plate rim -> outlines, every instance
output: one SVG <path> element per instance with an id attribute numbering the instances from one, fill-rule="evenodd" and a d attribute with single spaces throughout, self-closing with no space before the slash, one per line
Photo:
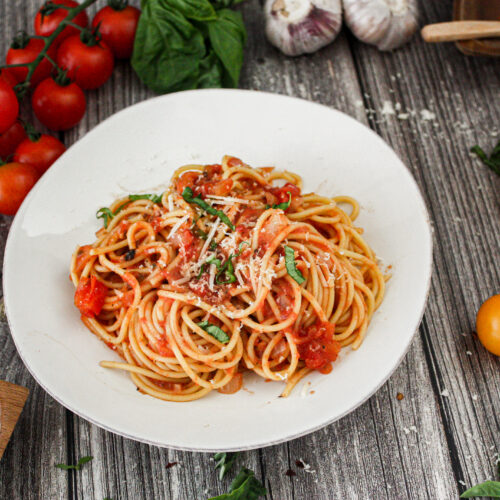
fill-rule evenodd
<path id="1" fill-rule="evenodd" d="M 78 411 L 53 392 L 41 381 L 28 364 L 14 334 L 9 312 L 8 298 L 9 294 L 6 279 L 6 269 L 10 256 L 11 243 L 25 213 L 30 200 L 41 187 L 42 183 L 38 182 L 30 192 L 23 202 L 12 221 L 6 241 L 2 271 L 3 295 L 4 307 L 10 334 L 16 348 L 17 353 L 28 371 L 38 384 L 55 400 L 65 408 L 82 418 L 100 428 L 122 437 L 150 445 L 177 450 L 196 452 L 245 451 L 272 446 L 302 437 L 324 428 L 351 413 L 373 396 L 387 381 L 394 373 L 406 356 L 420 326 L 428 303 L 433 272 L 433 250 L 434 246 L 432 225 L 429 212 L 420 188 L 410 170 L 392 147 L 370 127 L 344 112 L 330 106 L 298 97 L 258 90 L 236 89 L 220 89 L 198 89 L 178 92 L 152 97 L 123 108 L 100 122 L 71 145 L 68 150 L 91 134 L 98 132 L 108 121 L 116 119 L 123 113 L 127 113 L 131 109 L 142 106 L 153 101 L 173 99 L 177 96 L 194 93 L 221 94 L 230 92 L 236 94 L 262 94 L 272 98 L 295 101 L 314 106 L 320 107 L 334 113 L 342 115 L 344 119 L 352 120 L 362 127 L 387 148 L 397 157 L 404 173 L 415 189 L 421 212 L 425 221 L 428 247 L 425 290 L 424 299 L 420 308 L 417 320 L 400 356 L 393 363 L 390 369 L 377 385 L 355 404 L 341 413 L 313 427 L 264 443 L 255 443 L 247 445 L 222 448 L 218 448 L 174 445 L 137 436 L 113 428 L 90 417 L 83 411 Z M 55 163 L 59 164 L 60 160 Z"/>

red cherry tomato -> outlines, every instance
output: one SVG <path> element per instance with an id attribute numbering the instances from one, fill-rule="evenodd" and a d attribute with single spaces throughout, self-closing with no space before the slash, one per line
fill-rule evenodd
<path id="1" fill-rule="evenodd" d="M 133 46 L 138 22 L 140 15 L 140 10 L 135 7 L 127 5 L 127 2 L 122 0 L 109 0 L 108 5 L 97 12 L 92 22 L 92 27 L 99 27 L 99 31 L 105 43 L 109 46 L 116 58 L 123 59 L 127 59 L 131 57 L 133 50 Z"/>
<path id="2" fill-rule="evenodd" d="M 26 36 L 26 38 L 20 37 L 14 41 L 7 53 L 6 60 L 6 64 L 16 64 L 29 63 L 35 60 L 45 45 L 45 42 L 41 39 L 30 38 Z M 44 79 L 50 76 L 53 68 L 48 59 L 44 58 L 38 65 L 31 78 L 32 85 L 36 85 Z M 23 82 L 26 78 L 28 71 L 27 67 L 10 68 L 11 73 L 16 80 L 16 83 Z M 51 46 L 48 50 L 48 56 L 54 59 L 56 52 L 55 47 Z"/>
<path id="3" fill-rule="evenodd" d="M 64 153 L 66 149 L 63 143 L 53 136 L 43 134 L 34 139 L 28 138 L 21 142 L 16 149 L 14 157 L 14 161 L 21 163 L 25 163 L 35 167 L 39 174 L 41 175 Z"/>
<path id="4" fill-rule="evenodd" d="M 92 318 L 100 313 L 104 304 L 107 293 L 107 287 L 92 275 L 90 278 L 82 278 L 79 283 L 75 293 L 74 302 L 76 306 L 84 316 Z"/>
<path id="5" fill-rule="evenodd" d="M 25 129 L 19 121 L 16 121 L 7 131 L 0 135 L 0 159 L 6 161 L 10 160 L 10 158 L 14 153 L 16 148 L 27 136 Z"/>
<path id="6" fill-rule="evenodd" d="M 39 175 L 35 168 L 30 165 L 18 163 L 9 163 L 0 167 L 0 213 L 7 215 L 13 215 L 16 213 L 24 199 L 39 178 Z"/>
<path id="7" fill-rule="evenodd" d="M 112 52 L 104 42 L 100 41 L 93 45 L 89 45 L 83 42 L 80 35 L 74 35 L 64 40 L 59 47 L 57 54 L 57 63 L 62 68 L 68 70 L 68 77 L 76 82 L 76 84 L 83 89 L 94 89 L 100 87 L 108 80 L 112 73 L 114 65 L 114 58 Z"/>
<path id="8" fill-rule="evenodd" d="M 2 134 L 8 130 L 15 122 L 18 116 L 19 109 L 19 105 L 17 97 L 13 89 L 3 78 L 0 82 L 0 134 Z"/>
<path id="9" fill-rule="evenodd" d="M 0 69 L 0 81 L 4 81 L 5 82 L 12 88 L 17 84 L 17 80 L 16 79 L 12 73 L 12 70 L 9 68 L 4 68 Z"/>
<path id="10" fill-rule="evenodd" d="M 48 78 L 40 83 L 35 89 L 32 96 L 32 107 L 38 119 L 50 129 L 56 131 L 69 129 L 76 125 L 84 116 L 86 108 L 86 100 L 83 91 L 74 83 L 70 83 L 66 85 L 62 85 L 58 83 L 52 78 Z"/>
<path id="11" fill-rule="evenodd" d="M 46 1 L 36 15 L 34 22 L 35 33 L 40 36 L 48 36 L 52 34 L 60 24 L 62 20 L 66 18 L 68 13 L 67 9 L 63 8 L 58 8 L 44 15 L 43 14 L 44 9 L 47 9 L 47 5 L 50 1 Z M 79 33 L 78 29 L 68 25 L 60 34 L 55 41 L 56 46 L 62 42 L 67 37 Z M 77 15 L 72 21 L 72 23 L 85 28 L 88 24 L 88 17 L 86 11 L 84 10 Z M 50 3 L 74 8 L 78 6 L 78 2 L 71 0 L 51 0 Z"/>

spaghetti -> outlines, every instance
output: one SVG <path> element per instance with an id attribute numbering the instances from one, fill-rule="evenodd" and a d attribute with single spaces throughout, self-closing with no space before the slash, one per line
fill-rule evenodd
<path id="1" fill-rule="evenodd" d="M 314 193 L 302 194 L 302 179 L 297 175 L 270 167 L 252 168 L 235 157 L 225 156 L 220 165 L 186 165 L 175 172 L 169 189 L 161 195 L 130 195 L 97 212 L 104 223 L 93 244 L 78 247 L 71 260 L 71 279 L 76 287 L 75 303 L 87 328 L 121 356 L 122 361 L 102 361 L 100 366 L 128 371 L 140 392 L 168 401 L 193 401 L 215 390 L 230 394 L 241 388 L 243 371 L 249 370 L 266 379 L 286 383 L 281 396 L 287 396 L 300 379 L 313 370 L 328 374 L 341 348 L 350 345 L 356 350 L 363 341 L 371 318 L 384 296 L 384 278 L 373 252 L 362 237 L 363 230 L 352 225 L 359 212 L 357 201 L 345 196 L 327 198 Z M 350 205 L 349 216 L 338 204 Z"/>

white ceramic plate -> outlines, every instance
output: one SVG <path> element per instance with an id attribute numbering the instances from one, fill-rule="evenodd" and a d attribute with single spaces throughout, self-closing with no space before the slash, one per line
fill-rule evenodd
<path id="1" fill-rule="evenodd" d="M 349 116 L 313 103 L 283 96 L 250 91 L 206 90 L 177 93 L 152 99 L 119 112 L 95 128 L 71 148 L 53 165 L 31 192 L 14 220 L 5 252 L 4 271 L 5 306 L 14 340 L 21 358 L 40 385 L 64 406 L 91 422 L 120 435 L 161 446 L 198 451 L 250 449 L 274 444 L 312 432 L 352 411 L 380 387 L 402 360 L 422 317 L 431 276 L 431 234 L 427 211 L 414 179 L 393 151 L 375 134 Z M 95 219 L 95 211 L 124 193 L 160 192 L 176 167 L 190 162 L 217 163 L 225 153 L 237 156 L 253 166 L 274 165 L 303 175 L 307 192 L 313 190 L 325 195 L 348 194 L 360 200 L 362 211 L 357 223 L 365 228 L 365 237 L 386 265 L 392 264 L 393 278 L 388 282 L 386 298 L 373 319 L 361 349 L 343 353 L 330 375 L 313 374 L 307 379 L 312 385 L 305 391 L 302 381 L 288 399 L 278 398 L 283 386 L 250 376 L 245 379 L 245 389 L 232 396 L 214 392 L 202 400 L 183 404 L 164 402 L 139 393 L 125 372 L 100 368 L 99 361 L 118 357 L 84 327 L 73 304 L 74 289 L 68 278 L 70 257 L 76 245 L 91 242 L 102 222 Z"/>

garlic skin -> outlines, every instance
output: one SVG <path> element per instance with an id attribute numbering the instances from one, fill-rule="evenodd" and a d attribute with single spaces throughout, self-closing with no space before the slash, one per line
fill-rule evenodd
<path id="1" fill-rule="evenodd" d="M 392 50 L 405 44 L 413 35 L 418 28 L 418 11 L 417 0 L 343 0 L 344 16 L 346 24 L 357 38 L 363 42 L 377 46 L 378 49 L 383 51 Z"/>
<path id="2" fill-rule="evenodd" d="M 267 39 L 285 54 L 291 56 L 314 52 L 332 42 L 340 31 L 342 23 L 342 13 L 341 0 L 266 0 L 265 6 L 266 30 Z"/>

